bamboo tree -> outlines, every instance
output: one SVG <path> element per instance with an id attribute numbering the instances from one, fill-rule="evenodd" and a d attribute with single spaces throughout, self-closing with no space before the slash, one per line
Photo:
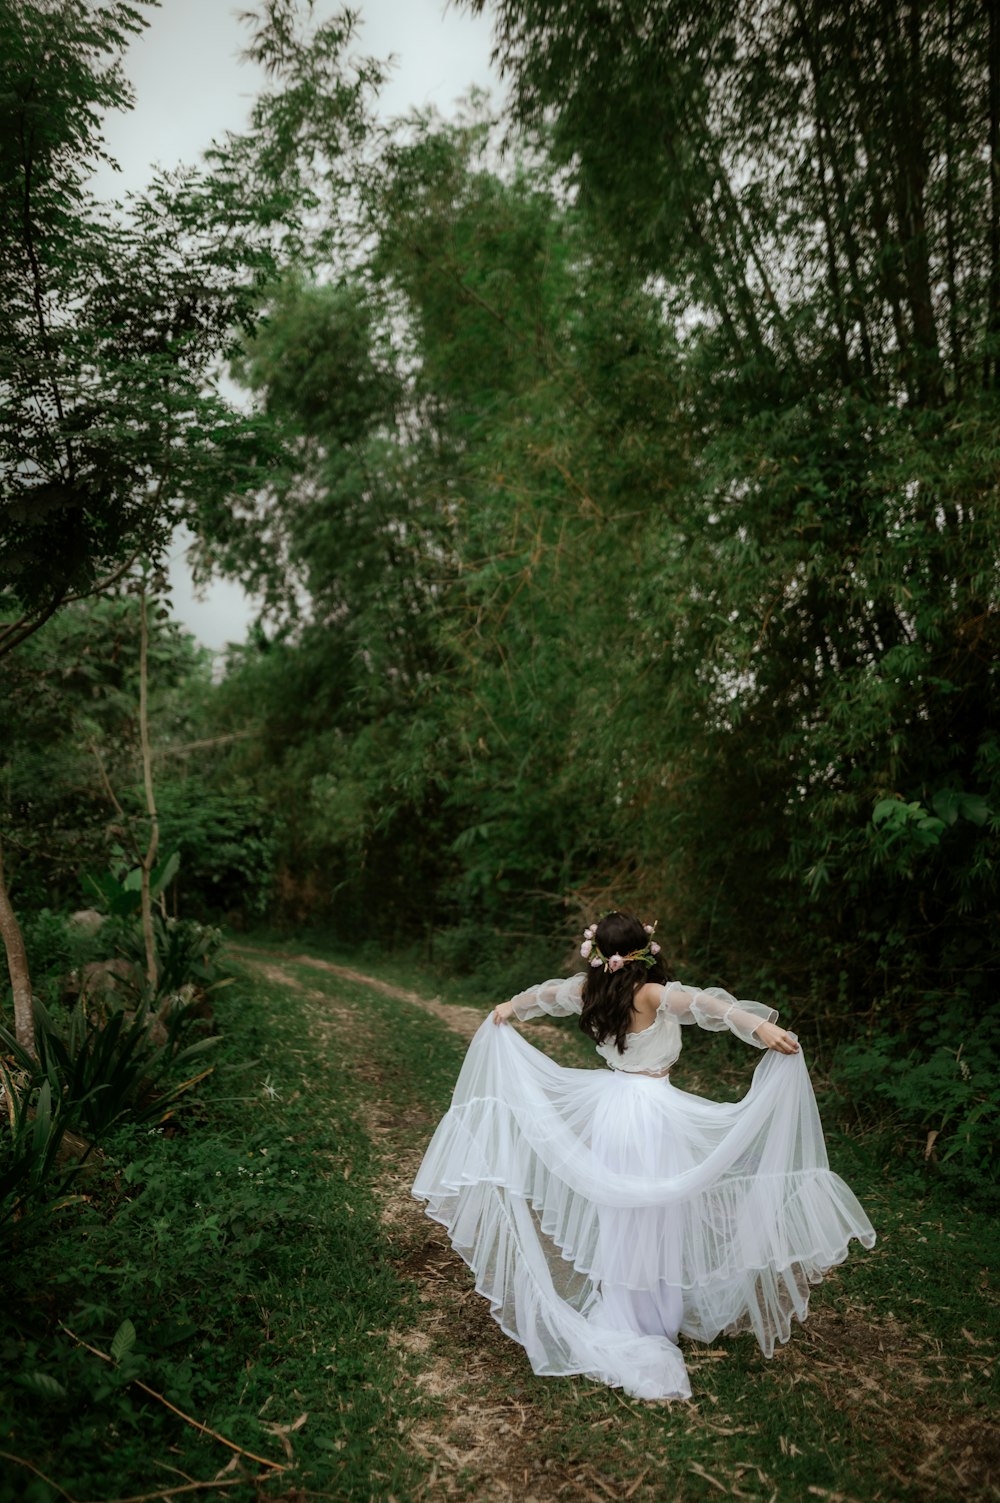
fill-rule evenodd
<path id="1" fill-rule="evenodd" d="M 986 316 L 987 342 L 983 365 L 985 386 L 1000 387 L 1000 10 L 994 0 L 990 0 L 985 8 L 988 14 L 987 93 L 989 183 L 989 219 L 988 304 Z"/>
<path id="2" fill-rule="evenodd" d="M 148 843 L 141 862 L 141 920 L 145 945 L 147 980 L 151 994 L 155 994 L 158 981 L 158 973 L 152 912 L 151 879 L 159 846 L 160 830 L 154 789 L 148 701 L 149 681 L 149 635 L 147 615 L 148 603 L 146 582 L 143 578 L 139 588 L 140 646 L 139 667 L 139 727 L 144 795 L 149 827 Z"/>

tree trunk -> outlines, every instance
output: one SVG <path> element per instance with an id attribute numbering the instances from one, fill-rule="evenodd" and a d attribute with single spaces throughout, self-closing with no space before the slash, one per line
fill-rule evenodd
<path id="1" fill-rule="evenodd" d="M 866 291 L 861 269 L 863 258 L 851 221 L 851 197 L 845 172 L 850 170 L 852 154 L 849 146 L 845 151 L 844 131 L 839 142 L 832 121 L 829 78 L 824 72 L 815 7 L 807 14 L 803 0 L 796 0 L 796 10 L 813 85 L 817 159 L 817 176 L 822 200 L 834 297 L 841 300 L 843 322 L 847 324 L 848 332 L 840 336 L 847 351 L 845 359 L 848 382 L 852 377 L 852 360 L 850 352 L 849 318 L 857 319 L 863 372 L 869 382 L 874 379 L 874 363 L 866 309 Z M 840 230 L 850 279 L 850 291 L 832 280 L 838 265 L 835 228 Z M 827 166 L 833 185 L 832 205 L 826 181 Z M 845 165 L 841 166 L 837 151 L 844 151 Z M 847 138 L 853 146 L 853 135 Z"/>
<path id="2" fill-rule="evenodd" d="M 152 774 L 152 760 L 148 718 L 148 632 L 146 588 L 144 583 L 140 592 L 140 643 L 139 728 L 146 806 L 150 824 L 150 839 L 141 867 L 141 919 L 145 946 L 147 978 L 151 992 L 155 992 L 158 978 L 154 936 L 150 878 L 155 862 L 159 841 L 159 828 Z"/>
<path id="3" fill-rule="evenodd" d="M 907 17 L 908 67 L 903 63 L 901 46 L 899 55 L 900 73 L 905 80 L 902 93 L 899 145 L 898 214 L 904 249 L 904 264 L 913 333 L 920 355 L 917 374 L 921 398 L 934 405 L 942 396 L 942 376 L 939 341 L 935 316 L 925 198 L 928 169 L 928 159 L 922 97 L 924 86 L 920 0 L 910 0 Z"/>
<path id="4" fill-rule="evenodd" d="M 32 990 L 27 955 L 21 929 L 10 902 L 4 874 L 2 844 L 0 842 L 0 929 L 5 949 L 13 996 L 15 1032 L 18 1043 L 34 1056 L 35 1050 Z"/>
<path id="5" fill-rule="evenodd" d="M 956 183 L 954 129 L 956 121 L 955 103 L 956 77 L 955 49 L 956 33 L 955 0 L 948 0 L 946 44 L 947 80 L 944 101 L 945 215 L 946 273 L 947 278 L 949 342 L 955 395 L 961 399 L 963 384 L 963 362 L 957 268 L 956 215 L 958 190 Z"/>
<path id="6" fill-rule="evenodd" d="M 997 349 L 997 342 L 1000 338 L 1000 5 L 997 0 L 989 0 L 987 7 L 989 20 L 988 35 L 988 131 L 989 199 L 988 208 L 989 230 L 988 306 L 987 321 L 987 347 L 984 363 L 984 386 L 989 388 L 997 385 L 1000 371 L 1000 353 Z"/>

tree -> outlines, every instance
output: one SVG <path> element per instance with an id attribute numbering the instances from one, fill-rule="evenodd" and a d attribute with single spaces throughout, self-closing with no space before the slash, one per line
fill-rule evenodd
<path id="1" fill-rule="evenodd" d="M 318 107 L 340 87 L 338 37 L 269 33 L 261 44 L 277 85 L 226 158 L 227 181 L 309 204 L 295 247 L 302 263 L 283 282 L 239 366 L 261 405 L 296 434 L 289 460 L 236 509 L 204 510 L 205 556 L 267 592 L 270 618 L 223 694 L 227 716 L 251 712 L 262 736 L 233 753 L 282 813 L 288 857 L 314 910 L 326 881 L 349 931 L 381 903 L 404 925 L 468 915 L 498 926 L 513 906 L 533 916 L 634 892 L 672 926 L 678 950 L 715 972 L 779 969 L 820 1007 L 833 989 L 899 1016 L 914 984 L 945 998 L 982 986 L 996 960 L 997 638 L 995 477 L 998 469 L 990 224 L 991 61 L 987 11 L 856 4 L 832 16 L 827 7 L 564 6 L 509 1 L 496 10 L 520 119 L 535 133 L 501 164 L 483 118 L 448 127 L 426 116 L 344 143 L 341 116 Z M 362 114 L 377 73 L 355 79 Z"/>
<path id="2" fill-rule="evenodd" d="M 854 997 L 905 996 L 914 983 L 952 995 L 983 984 L 995 965 L 998 638 L 996 482 L 998 471 L 998 63 L 996 7 L 969 3 L 764 6 L 618 3 L 572 8 L 540 0 L 497 0 L 497 49 L 522 126 L 540 128 L 577 190 L 581 207 L 661 295 L 664 315 L 684 340 L 685 390 L 700 449 L 676 524 L 688 542 L 668 581 L 651 579 L 641 609 L 663 646 L 641 670 L 673 707 L 671 752 L 657 756 L 639 725 L 620 718 L 619 749 L 649 771 L 649 804 L 671 828 L 670 883 L 689 892 L 724 960 L 756 949 L 758 935 L 801 925 L 814 942 L 789 968 L 819 992 L 836 972 Z M 955 815 L 934 840 L 915 837 L 916 821 L 895 820 L 892 844 L 871 813 L 886 799 L 955 811 L 958 796 L 990 818 Z M 634 834 L 647 863 L 653 842 Z"/>
<path id="3" fill-rule="evenodd" d="M 342 925 L 421 929 L 462 924 L 509 925 L 512 899 L 551 925 L 553 904 L 603 857 L 616 774 L 597 760 L 607 710 L 599 673 L 613 666 L 629 607 L 596 589 L 615 546 L 642 570 L 656 553 L 636 498 L 675 485 L 684 471 L 684 424 L 676 399 L 672 346 L 654 298 L 634 288 L 564 203 L 545 161 L 524 162 L 507 178 L 494 171 L 490 121 L 476 117 L 456 127 L 418 118 L 365 167 L 363 256 L 335 285 L 288 284 L 250 345 L 240 373 L 298 436 L 292 468 L 259 495 L 241 527 L 229 522 L 227 565 L 268 591 L 279 636 L 244 652 L 220 695 L 234 713 L 250 711 L 259 734 L 233 754 L 280 809 L 294 913 L 307 889 Z M 587 786 L 588 819 L 578 818 L 580 787 Z M 673 417 L 666 442 L 659 432 L 668 409 Z M 607 806 L 593 806 L 610 783 Z"/>
<path id="4" fill-rule="evenodd" d="M 269 205 L 245 204 L 197 171 L 160 175 L 126 207 L 98 204 L 86 184 L 95 163 L 107 159 L 100 133 L 100 112 L 130 107 L 131 94 L 122 72 L 122 51 L 145 23 L 140 8 L 120 1 L 98 6 L 86 0 L 5 0 L 0 7 L 0 640 L 0 657 L 21 644 L 68 601 L 112 587 L 140 553 L 156 557 L 179 520 L 206 490 L 231 496 L 252 483 L 273 457 L 276 445 L 267 425 L 228 406 L 213 388 L 219 361 L 253 320 L 274 255 L 260 227 Z M 22 1000 L 30 994 L 22 944 L 7 945 L 22 1039 L 31 1024 Z M 5 894 L 5 938 L 17 926 Z"/>
<path id="5" fill-rule="evenodd" d="M 155 556 L 184 512 L 207 486 L 229 495 L 247 485 L 274 451 L 260 423 L 228 406 L 213 389 L 213 375 L 238 331 L 250 327 L 273 259 L 257 228 L 259 211 L 225 198 L 197 170 L 160 175 L 124 208 L 96 203 L 86 183 L 96 161 L 107 159 L 99 131 L 100 110 L 130 108 L 132 96 L 122 74 L 121 53 L 145 21 L 132 4 L 91 5 L 82 0 L 45 4 L 8 0 L 0 11 L 3 104 L 0 113 L 0 387 L 0 564 L 6 620 L 0 630 L 0 653 L 8 652 L 70 597 L 91 590 L 141 552 Z"/>

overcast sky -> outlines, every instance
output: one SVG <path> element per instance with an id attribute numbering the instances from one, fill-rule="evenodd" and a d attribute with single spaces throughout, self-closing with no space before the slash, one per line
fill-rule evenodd
<path id="1" fill-rule="evenodd" d="M 249 107 L 262 81 L 258 71 L 238 60 L 247 35 L 237 18 L 240 11 L 253 8 L 250 0 L 163 0 L 159 9 L 149 11 L 151 25 L 131 46 L 126 67 L 137 97 L 133 112 L 107 118 L 105 133 L 109 148 L 122 170 L 119 175 L 103 171 L 94 184 L 96 192 L 111 198 L 146 185 L 151 163 L 171 167 L 180 162 L 196 162 L 215 137 L 246 126 Z M 500 96 L 501 87 L 489 64 L 491 45 L 489 20 L 459 12 L 442 0 L 352 0 L 351 8 L 361 12 L 363 23 L 357 46 L 358 55 L 395 59 L 394 71 L 381 96 L 381 112 L 388 118 L 413 108 L 433 105 L 443 114 L 453 113 L 455 102 L 474 85 Z M 210 587 L 203 602 L 194 598 L 184 558 L 183 540 L 178 536 L 171 563 L 174 608 L 179 619 L 208 647 L 219 651 L 227 641 L 241 641 L 252 611 L 239 586 L 222 582 Z M 334 0 L 317 0 L 313 14 L 322 19 L 342 9 Z"/>

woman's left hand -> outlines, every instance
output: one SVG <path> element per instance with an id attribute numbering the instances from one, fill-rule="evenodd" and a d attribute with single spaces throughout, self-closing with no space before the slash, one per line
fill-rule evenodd
<path id="1" fill-rule="evenodd" d="M 800 1046 L 795 1036 L 786 1030 L 779 1027 L 775 1024 L 765 1022 L 755 1030 L 757 1037 L 765 1047 L 786 1054 L 792 1054 L 800 1052 Z"/>
<path id="2" fill-rule="evenodd" d="M 507 1001 L 496 1006 L 493 1011 L 493 1020 L 495 1024 L 502 1024 L 508 1022 L 514 1014 L 513 1002 Z"/>

